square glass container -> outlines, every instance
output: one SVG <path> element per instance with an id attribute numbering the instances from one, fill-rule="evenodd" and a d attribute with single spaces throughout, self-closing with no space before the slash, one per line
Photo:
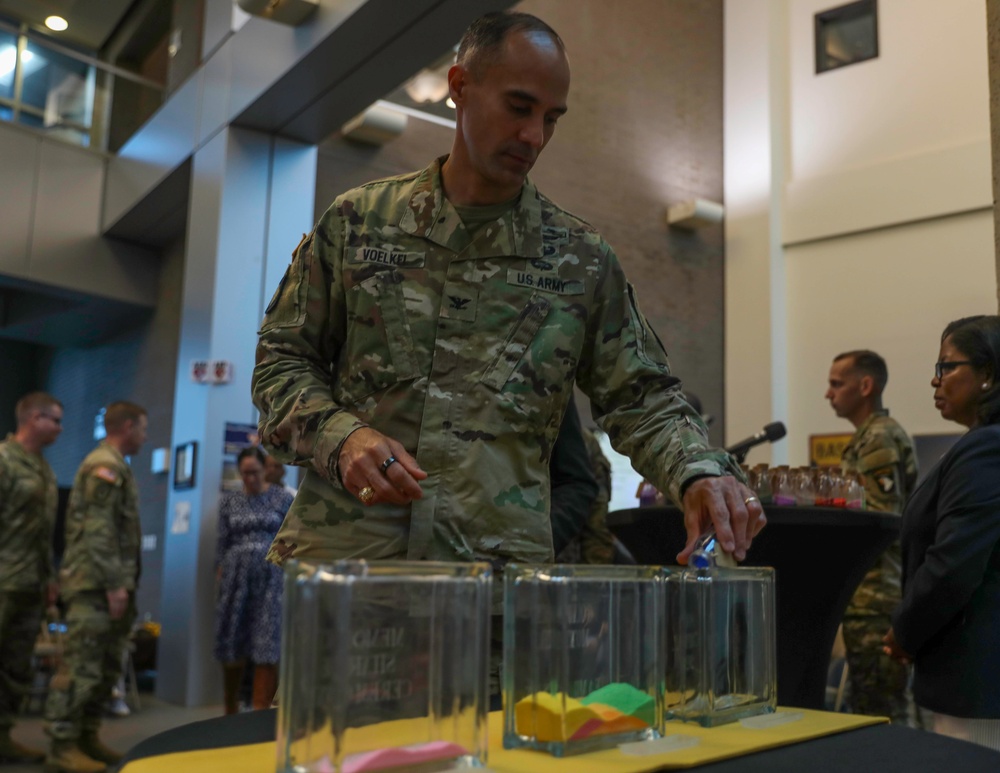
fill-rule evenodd
<path id="1" fill-rule="evenodd" d="M 666 581 L 667 613 L 666 681 L 664 699 L 666 719 L 680 719 L 711 727 L 776 710 L 776 632 L 774 570 L 770 568 L 713 568 L 685 569 L 671 574 Z"/>
<path id="2" fill-rule="evenodd" d="M 503 650 L 504 748 L 535 748 L 559 757 L 659 737 L 662 724 L 664 585 L 666 571 L 662 567 L 549 565 L 543 566 L 507 565 L 504 576 L 504 633 Z"/>
<path id="3" fill-rule="evenodd" d="M 339 561 L 325 565 L 290 560 L 285 566 L 283 624 L 277 731 L 277 773 L 362 773 L 385 770 L 431 772 L 455 767 L 483 767 L 487 756 L 488 659 L 492 570 L 488 564 L 385 561 Z"/>

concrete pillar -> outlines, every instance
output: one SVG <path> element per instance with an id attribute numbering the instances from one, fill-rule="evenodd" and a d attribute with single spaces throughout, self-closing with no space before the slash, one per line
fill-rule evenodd
<path id="1" fill-rule="evenodd" d="M 197 442 L 194 488 L 170 489 L 167 506 L 163 575 L 165 580 L 161 606 L 163 629 L 159 643 L 157 696 L 188 707 L 221 701 L 221 670 L 212 657 L 214 624 L 216 516 L 222 473 L 225 422 L 255 423 L 257 417 L 249 396 L 257 330 L 264 308 L 288 263 L 291 251 L 313 224 L 317 151 L 314 146 L 306 146 L 232 126 L 220 132 L 193 155 L 179 345 L 175 391 L 173 443 Z M 231 383 L 210 385 L 193 382 L 190 373 L 191 360 L 232 361 L 234 374 Z"/>

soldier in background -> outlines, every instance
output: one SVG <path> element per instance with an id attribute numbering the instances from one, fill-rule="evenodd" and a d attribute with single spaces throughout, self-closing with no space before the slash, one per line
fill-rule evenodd
<path id="1" fill-rule="evenodd" d="M 886 362 L 877 354 L 866 349 L 839 354 L 832 363 L 826 396 L 838 416 L 850 420 L 857 430 L 841 454 L 844 473 L 858 473 L 864 485 L 867 509 L 900 514 L 917 480 L 917 465 L 912 440 L 882 405 L 882 394 L 888 378 Z M 901 599 L 901 551 L 898 539 L 889 546 L 877 564 L 867 573 L 848 606 L 843 622 L 843 629 L 849 673 L 852 709 L 857 713 L 888 716 L 895 722 L 907 724 L 912 721 L 907 689 L 909 668 L 885 656 L 882 650 L 882 637 L 891 625 L 890 615 Z"/>
<path id="2" fill-rule="evenodd" d="M 594 403 L 598 422 L 639 470 L 684 506 L 689 542 L 678 556 L 685 561 L 701 531 L 713 523 L 724 548 L 740 559 L 764 521 L 761 508 L 729 455 L 708 446 L 703 422 L 684 400 L 660 342 L 641 314 L 616 256 L 597 231 L 544 197 L 526 177 L 567 108 L 570 72 L 562 40 L 547 24 L 528 14 L 492 13 L 474 22 L 464 36 L 448 81 L 458 120 L 451 153 L 419 172 L 361 186 L 338 197 L 299 247 L 262 321 L 252 386 L 263 442 L 279 460 L 307 468 L 298 493 L 268 556 L 278 563 L 289 557 L 457 560 L 544 562 L 553 560 L 549 507 L 549 457 L 575 381 Z"/>
<path id="3" fill-rule="evenodd" d="M 32 392 L 22 397 L 15 406 L 17 430 L 0 443 L 0 763 L 31 763 L 44 761 L 44 751 L 27 748 L 12 739 L 11 731 L 24 696 L 31 685 L 31 657 L 46 606 L 55 604 L 57 587 L 53 573 L 52 540 L 58 497 L 56 477 L 40 451 L 58 439 L 62 429 L 63 404 L 45 392 Z"/>
<path id="4" fill-rule="evenodd" d="M 46 762 L 48 769 L 68 773 L 97 773 L 120 761 L 122 755 L 104 745 L 97 737 L 103 711 L 121 671 L 121 656 L 136 615 L 135 596 L 140 567 L 141 532 L 136 483 L 125 457 L 137 453 L 146 439 L 148 417 L 144 408 L 121 400 L 108 405 L 104 418 L 106 439 L 84 459 L 75 476 L 66 516 L 66 549 L 59 575 L 62 594 L 67 604 L 67 634 L 63 662 L 51 680 L 46 709 L 47 731 L 53 741 Z"/>
<path id="5" fill-rule="evenodd" d="M 574 400 L 568 406 L 552 454 L 550 466 L 551 482 L 551 513 L 554 549 L 557 563 L 610 564 L 630 556 L 609 530 L 606 523 L 611 493 L 611 465 L 601 449 L 599 441 L 593 432 L 583 427 Z"/>

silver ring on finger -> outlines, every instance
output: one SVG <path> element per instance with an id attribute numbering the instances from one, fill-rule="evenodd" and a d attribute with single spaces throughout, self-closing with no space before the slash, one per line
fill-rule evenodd
<path id="1" fill-rule="evenodd" d="M 381 470 L 384 476 L 387 474 L 387 471 L 390 466 L 398 461 L 394 456 L 391 455 L 381 463 Z"/>

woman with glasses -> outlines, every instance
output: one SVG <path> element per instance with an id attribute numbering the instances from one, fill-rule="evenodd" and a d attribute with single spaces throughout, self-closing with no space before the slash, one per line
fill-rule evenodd
<path id="1" fill-rule="evenodd" d="M 1000 316 L 986 315 L 957 320 L 944 328 L 933 380 L 935 406 L 942 416 L 969 429 L 915 488 L 902 514 L 903 598 L 892 617 L 893 625 L 884 640 L 886 653 L 914 665 L 913 692 L 916 703 L 925 711 L 931 730 L 1000 750 L 1000 379 Z"/>
<path id="2" fill-rule="evenodd" d="M 242 491 L 226 492 L 221 500 L 218 521 L 217 563 L 218 595 L 216 607 L 215 656 L 223 664 L 225 712 L 231 714 L 239 711 L 239 691 L 245 668 L 249 663 L 253 668 L 253 709 L 269 708 L 277 687 L 277 666 L 280 650 L 282 575 L 278 567 L 265 561 L 265 556 L 294 498 L 280 486 L 272 486 L 264 480 L 265 456 L 259 447 L 248 447 L 239 452 L 237 464 L 243 487 Z"/>

